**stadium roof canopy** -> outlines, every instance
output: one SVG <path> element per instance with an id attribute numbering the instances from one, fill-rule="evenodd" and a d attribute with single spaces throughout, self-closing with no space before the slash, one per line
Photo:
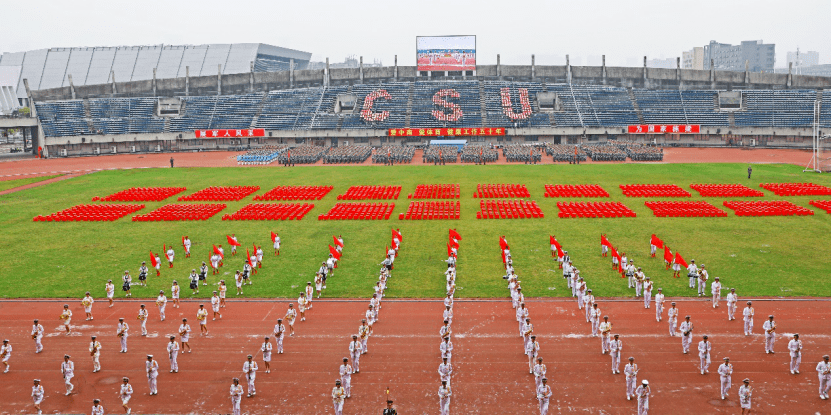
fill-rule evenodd
<path id="1" fill-rule="evenodd" d="M 23 78 L 28 79 L 31 90 L 39 90 L 69 86 L 69 74 L 75 86 L 103 84 L 111 81 L 110 75 L 113 71 L 117 82 L 139 81 L 152 79 L 155 67 L 157 79 L 184 77 L 188 66 L 190 76 L 216 75 L 218 71 L 217 65 L 221 65 L 223 75 L 249 72 L 252 61 L 256 72 L 269 72 L 289 69 L 289 59 L 295 59 L 295 69 L 305 69 L 311 57 L 311 53 L 259 43 L 241 43 L 237 44 L 165 45 L 106 47 L 54 48 L 12 53 L 3 53 L 0 57 L 0 67 L 15 67 L 18 74 L 15 84 L 18 98 L 26 98 Z"/>

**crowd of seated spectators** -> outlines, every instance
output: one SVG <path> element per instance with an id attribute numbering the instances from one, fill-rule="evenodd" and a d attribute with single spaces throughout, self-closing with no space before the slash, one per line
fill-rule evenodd
<path id="1" fill-rule="evenodd" d="M 322 159 L 327 149 L 326 147 L 309 145 L 302 145 L 297 147 L 291 148 L 286 151 L 281 153 L 278 159 L 279 163 L 286 165 L 305 164 L 313 164 Z"/>
<path id="2" fill-rule="evenodd" d="M 523 162 L 526 164 L 535 164 L 541 161 L 542 151 L 536 145 L 526 144 L 512 144 L 503 146 L 503 154 L 508 162 Z"/>
<path id="3" fill-rule="evenodd" d="M 577 145 L 559 144 L 553 144 L 546 142 L 545 144 L 546 154 L 553 157 L 553 162 L 567 162 L 572 163 L 583 162 L 587 160 L 587 153 Z"/>
<path id="4" fill-rule="evenodd" d="M 584 144 L 580 147 L 590 156 L 593 161 L 625 161 L 628 153 L 617 146 L 606 144 Z"/>
<path id="5" fill-rule="evenodd" d="M 396 163 L 411 163 L 415 153 L 415 147 L 411 146 L 383 146 L 376 150 L 372 156 L 373 163 L 388 165 L 392 165 Z"/>
<path id="6" fill-rule="evenodd" d="M 462 149 L 460 156 L 462 162 L 471 162 L 477 164 L 485 164 L 489 162 L 493 163 L 497 161 L 499 156 L 497 151 L 492 144 L 466 144 Z"/>
<path id="7" fill-rule="evenodd" d="M 362 163 L 368 159 L 372 153 L 372 149 L 370 146 L 360 145 L 347 145 L 349 146 L 330 147 L 323 159 L 324 164 L 333 164 Z"/>
<path id="8" fill-rule="evenodd" d="M 453 163 L 457 162 L 458 151 L 456 147 L 450 146 L 430 146 L 424 151 L 422 161 L 425 164 L 429 163 L 438 164 L 445 164 L 448 162 Z"/>

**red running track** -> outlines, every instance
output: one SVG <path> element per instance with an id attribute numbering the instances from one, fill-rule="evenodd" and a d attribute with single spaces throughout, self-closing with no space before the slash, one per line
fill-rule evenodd
<path id="1" fill-rule="evenodd" d="M 2 375 L 0 413 L 32 413 L 31 379 L 40 378 L 46 391 L 44 414 L 88 412 L 93 398 L 101 398 L 108 415 L 122 412 L 116 393 L 121 376 L 129 376 L 135 391 L 130 404 L 135 413 L 200 414 L 230 413 L 228 390 L 231 377 L 239 377 L 246 354 L 254 354 L 260 366 L 256 398 L 242 398 L 242 413 L 251 414 L 332 414 L 330 394 L 351 334 L 356 331 L 366 306 L 364 301 L 318 300 L 307 314 L 307 321 L 295 325 L 297 336 L 285 338 L 285 354 L 272 356 L 272 374 L 265 374 L 258 349 L 262 339 L 285 312 L 287 301 L 230 301 L 219 322 L 208 321 L 210 337 L 192 336 L 193 354 L 179 354 L 180 373 L 170 375 L 165 350 L 165 335 L 175 331 L 183 316 L 190 319 L 193 331 L 197 302 L 182 302 L 182 309 L 167 308 L 167 320 L 159 323 L 157 308 L 150 306 L 149 337 L 141 337 L 135 316 L 140 300 L 118 300 L 111 310 L 101 300 L 94 305 L 95 320 L 85 323 L 80 305 L 73 300 L 74 335 L 61 336 L 57 313 L 64 301 L 1 302 L 0 334 L 14 345 L 10 373 Z M 802 414 L 831 412 L 831 403 L 818 399 L 815 366 L 822 355 L 831 352 L 830 336 L 822 324 L 831 306 L 826 300 L 756 301 L 756 335 L 746 338 L 742 333 L 741 321 L 727 322 L 724 303 L 715 311 L 707 300 L 677 299 L 681 315 L 691 314 L 696 327 L 695 343 L 706 333 L 714 345 L 710 375 L 699 375 L 697 354 L 682 355 L 679 337 L 669 337 L 666 322 L 654 322 L 654 309 L 644 310 L 642 302 L 599 300 L 600 306 L 624 341 L 623 358 L 635 356 L 641 368 L 640 377 L 649 379 L 653 392 L 649 407 L 652 414 L 739 414 L 737 391 L 741 379 L 748 377 L 754 381 L 753 413 Z M 367 354 L 361 360 L 361 373 L 352 376 L 353 392 L 343 408 L 346 414 L 380 413 L 388 386 L 401 414 L 438 414 L 440 300 L 428 301 L 384 301 Z M 491 301 L 457 301 L 454 310 L 453 396 L 450 413 L 477 414 L 536 414 L 532 380 L 509 300 Z M 550 413 L 631 414 L 637 410 L 635 402 L 626 401 L 623 375 L 611 375 L 609 356 L 600 354 L 600 339 L 588 336 L 589 327 L 574 301 L 527 299 L 527 303 L 553 387 Z M 802 375 L 789 375 L 785 333 L 799 332 L 805 344 Z M 723 356 L 729 356 L 735 368 L 729 400 L 720 400 L 716 368 Z M 764 354 L 760 323 L 769 314 L 775 314 L 780 336 L 774 355 Z M 59 367 L 63 354 L 72 354 L 76 367 L 76 394 L 65 398 Z M 159 396 L 149 396 L 144 370 L 145 354 L 152 353 L 160 363 Z M 39 316 L 47 331 L 44 353 L 36 354 L 29 334 L 33 317 Z M 119 354 L 115 330 L 118 317 L 125 317 L 131 325 L 128 354 Z M 103 347 L 101 372 L 93 374 L 87 347 L 92 334 L 98 334 Z"/>

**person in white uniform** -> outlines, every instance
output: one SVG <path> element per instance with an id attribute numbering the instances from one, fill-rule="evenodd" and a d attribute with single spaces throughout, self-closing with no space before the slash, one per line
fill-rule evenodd
<path id="1" fill-rule="evenodd" d="M 332 396 L 334 410 L 336 415 L 342 415 L 344 402 L 346 397 L 345 390 L 342 386 L 341 380 L 336 380 L 331 396 Z"/>
<path id="2" fill-rule="evenodd" d="M 744 329 L 744 333 L 746 337 L 752 334 L 753 326 L 753 319 L 755 312 L 754 308 L 752 306 L 752 302 L 748 301 L 746 306 L 743 311 Z"/>
<path id="3" fill-rule="evenodd" d="M 131 414 L 131 410 L 129 406 L 129 402 L 133 393 L 133 389 L 129 382 L 129 378 L 125 377 L 122 380 L 122 385 L 120 386 L 119 395 L 122 402 L 122 406 L 124 409 L 126 414 Z"/>
<path id="4" fill-rule="evenodd" d="M 651 389 L 647 380 L 642 380 L 642 384 L 635 390 L 635 396 L 637 397 L 638 405 L 638 415 L 647 415 L 649 407 L 649 396 L 651 392 Z"/>
<path id="5" fill-rule="evenodd" d="M 113 301 L 115 289 L 115 287 L 111 280 L 108 280 L 108 281 L 105 285 L 106 296 L 109 304 L 110 309 L 113 305 Z"/>
<path id="6" fill-rule="evenodd" d="M 700 371 L 702 375 L 708 374 L 708 370 L 711 363 L 711 351 L 712 345 L 708 340 L 708 336 L 704 335 L 699 343 L 698 347 L 700 362 Z"/>
<path id="7" fill-rule="evenodd" d="M 192 243 L 188 236 L 185 236 L 183 240 L 183 244 L 185 252 L 185 257 L 188 258 L 191 256 L 191 247 Z"/>
<path id="8" fill-rule="evenodd" d="M 153 355 L 147 355 L 146 367 L 146 371 L 150 393 L 148 394 L 152 395 L 158 395 L 157 386 L 157 381 L 159 365 L 157 361 L 153 359 Z"/>
<path id="9" fill-rule="evenodd" d="M 281 238 L 276 232 L 275 235 L 273 243 L 274 253 L 276 255 L 280 255 Z"/>
<path id="10" fill-rule="evenodd" d="M 684 321 L 679 325 L 679 330 L 682 334 L 682 350 L 684 354 L 688 353 L 692 339 L 692 335 L 694 328 L 692 321 L 691 323 L 691 318 L 688 314 Z"/>
<path id="11" fill-rule="evenodd" d="M 615 334 L 613 339 L 609 342 L 609 348 L 611 359 L 611 366 L 612 374 L 619 374 L 620 356 L 622 349 L 622 341 L 619 334 Z"/>
<path id="12" fill-rule="evenodd" d="M 450 386 L 448 386 L 446 381 L 442 381 L 442 383 L 438 391 L 440 410 L 440 415 L 448 415 L 452 393 Z"/>
<path id="13" fill-rule="evenodd" d="M 727 294 L 726 298 L 728 317 L 728 321 L 735 320 L 734 314 L 735 315 L 737 300 L 737 296 L 735 292 L 735 288 L 731 288 L 729 293 Z"/>
<path id="14" fill-rule="evenodd" d="M 12 345 L 10 344 L 8 339 L 5 339 L 0 347 L 0 359 L 5 367 L 3 373 L 7 373 L 10 371 L 10 367 L 9 360 L 11 356 L 12 350 Z"/>
<path id="15" fill-rule="evenodd" d="M 64 335 L 69 335 L 71 332 L 70 324 L 71 322 L 72 312 L 69 308 L 68 304 L 63 305 L 63 310 L 59 318 L 63 323 L 63 325 L 66 331 Z"/>
<path id="16" fill-rule="evenodd" d="M 711 285 L 711 291 L 713 302 L 713 308 L 717 308 L 719 304 L 721 297 L 721 290 L 722 286 L 719 278 L 717 275 Z"/>
<path id="17" fill-rule="evenodd" d="M 671 301 L 671 306 L 668 310 L 668 316 L 669 332 L 670 336 L 676 336 L 677 319 L 679 311 L 676 307 L 676 303 Z"/>
<path id="18" fill-rule="evenodd" d="M 595 299 L 592 293 L 592 289 L 587 289 L 586 294 L 583 301 L 585 309 L 585 317 L 587 323 L 591 322 L 591 313 L 593 304 Z"/>
<path id="19" fill-rule="evenodd" d="M 343 363 L 339 367 L 339 372 L 343 385 L 346 396 L 346 398 L 351 398 L 351 374 L 353 373 L 353 369 L 349 364 L 349 359 L 344 356 Z"/>
<path id="20" fill-rule="evenodd" d="M 180 286 L 179 286 L 177 281 L 174 280 L 172 283 L 171 292 L 171 300 L 172 298 L 174 304 L 173 305 L 174 308 L 178 308 L 180 307 L 179 302 L 180 296 Z"/>
<path id="21" fill-rule="evenodd" d="M 631 397 L 635 394 L 635 390 L 637 381 L 637 375 L 639 371 L 638 365 L 634 362 L 636 358 L 632 357 L 628 358 L 629 363 L 625 365 L 624 370 L 626 390 L 626 394 L 627 400 L 631 400 Z"/>
<path id="22" fill-rule="evenodd" d="M 34 319 L 34 323 L 32 329 L 31 336 L 34 341 L 36 345 L 36 349 L 35 353 L 40 353 L 43 349 L 42 340 L 44 333 L 44 327 L 40 324 L 38 319 Z"/>
<path id="23" fill-rule="evenodd" d="M 732 365 L 729 361 L 729 357 L 726 357 L 722 360 L 725 362 L 718 367 L 718 373 L 720 377 L 720 383 L 721 399 L 724 400 L 728 397 L 731 386 L 731 381 L 733 369 Z"/>
<path id="24" fill-rule="evenodd" d="M 447 359 L 443 358 L 441 363 L 439 364 L 438 371 L 440 377 L 440 381 L 446 382 L 449 387 L 451 383 L 451 377 L 453 370 L 452 364 L 448 363 Z"/>
<path id="25" fill-rule="evenodd" d="M 801 351 L 803 347 L 802 342 L 799 338 L 799 334 L 793 334 L 792 338 L 793 339 L 789 341 L 788 346 L 789 353 L 791 358 L 790 363 L 790 370 L 791 374 L 799 374 L 799 367 L 801 363 L 802 355 Z"/>
<path id="26" fill-rule="evenodd" d="M 550 398 L 552 394 L 551 388 L 547 384 L 548 378 L 542 378 L 542 384 L 537 387 L 536 394 L 539 403 L 541 415 L 547 415 L 549 404 Z"/>
<path id="27" fill-rule="evenodd" d="M 165 310 L 167 302 L 167 298 L 164 291 L 160 290 L 159 294 L 156 300 L 156 304 L 159 310 L 160 316 L 160 320 L 163 321 L 165 320 Z"/>
<path id="28" fill-rule="evenodd" d="M 663 305 L 665 297 L 662 292 L 662 288 L 658 288 L 655 297 L 655 305 L 656 321 L 661 323 L 662 317 Z"/>
<path id="29" fill-rule="evenodd" d="M 445 337 L 440 345 L 441 358 L 443 359 L 446 358 L 448 362 L 451 362 L 452 356 L 453 345 L 449 337 Z"/>
<path id="30" fill-rule="evenodd" d="M 147 331 L 146 324 L 149 317 L 149 312 L 146 308 L 145 304 L 141 304 L 140 309 L 138 313 L 137 318 L 140 322 L 142 334 L 141 332 L 141 336 L 147 336 Z"/>
<path id="31" fill-rule="evenodd" d="M 170 336 L 166 349 L 168 353 L 170 364 L 170 373 L 178 373 L 178 366 L 177 357 L 178 359 L 179 346 L 175 339 L 175 336 Z"/>
<path id="32" fill-rule="evenodd" d="M 594 303 L 591 312 L 591 335 L 596 337 L 598 334 L 599 326 L 602 314 L 600 309 L 597 303 Z"/>
<path id="33" fill-rule="evenodd" d="M 776 326 L 773 315 L 769 315 L 769 320 L 763 324 L 763 329 L 765 332 L 765 347 L 766 353 L 770 354 L 774 354 L 774 345 L 776 337 L 776 331 L 775 333 Z"/>
<path id="34" fill-rule="evenodd" d="M 270 364 L 273 347 L 269 340 L 270 340 L 270 337 L 266 336 L 262 345 L 261 346 L 261 351 L 263 356 L 263 360 L 265 368 L 265 372 L 266 374 L 270 373 Z"/>
<path id="35" fill-rule="evenodd" d="M 100 403 L 100 399 L 94 399 L 93 401 L 93 405 L 91 411 L 91 415 L 96 416 L 100 416 L 105 414 L 103 406 Z"/>
<path id="36" fill-rule="evenodd" d="M 213 316 L 212 320 L 214 321 L 218 318 L 216 317 L 222 318 L 222 316 L 219 310 L 220 308 L 220 299 L 217 291 L 213 291 L 213 295 L 211 298 L 211 302 L 213 314 Z"/>
<path id="37" fill-rule="evenodd" d="M 178 331 L 180 336 L 181 348 L 182 353 L 185 353 L 184 348 L 187 346 L 189 354 L 191 352 L 191 348 L 189 345 L 189 339 L 191 328 L 187 322 L 187 318 L 183 318 L 182 323 L 179 327 Z"/>
<path id="38" fill-rule="evenodd" d="M 84 308 L 86 317 L 85 321 L 93 320 L 92 310 L 92 306 L 95 301 L 90 294 L 90 292 L 86 292 L 85 296 L 82 300 L 81 303 Z"/>
<path id="39" fill-rule="evenodd" d="M 31 395 L 33 400 L 34 406 L 36 410 L 38 415 L 42 414 L 41 404 L 44 398 L 44 389 L 42 385 L 40 385 L 40 379 L 34 379 L 34 384 L 32 388 L 32 392 Z"/>
<path id="40" fill-rule="evenodd" d="M 652 297 L 653 284 L 649 277 L 644 277 L 643 286 L 643 293 L 644 305 L 645 309 L 650 309 L 650 304 Z"/>
<path id="41" fill-rule="evenodd" d="M 529 361 L 529 373 L 533 375 L 533 368 L 535 360 L 539 353 L 539 348 L 540 350 L 539 344 L 536 340 L 536 336 L 532 335 L 529 340 L 529 342 L 525 344 L 525 352 L 528 357 Z"/>
<path id="42" fill-rule="evenodd" d="M 362 348 L 360 341 L 358 341 L 358 335 L 352 334 L 352 340 L 349 345 L 348 349 L 353 365 L 353 373 L 359 373 L 359 364 Z"/>
<path id="43" fill-rule="evenodd" d="M 740 387 L 738 393 L 741 407 L 742 411 L 742 415 L 750 414 L 752 394 L 753 390 L 750 386 L 750 379 L 746 378 L 743 381 L 744 385 Z"/>
<path id="44" fill-rule="evenodd" d="M 230 388 L 230 395 L 232 407 L 232 415 L 240 415 L 241 411 L 240 407 L 242 394 L 243 394 L 243 387 L 239 383 L 239 378 L 232 378 L 232 384 Z"/>
<path id="45" fill-rule="evenodd" d="M 534 367 L 533 373 L 535 378 L 536 387 L 538 388 L 542 384 L 542 380 L 546 377 L 547 369 L 546 365 L 543 362 L 543 357 L 537 357 L 537 363 Z"/>
<path id="46" fill-rule="evenodd" d="M 71 382 L 71 380 L 74 376 L 74 363 L 70 359 L 70 355 L 64 355 L 64 361 L 61 365 L 61 369 L 64 380 L 66 391 L 65 395 L 67 396 L 71 395 L 73 390 L 74 390 L 74 386 Z"/>
<path id="47" fill-rule="evenodd" d="M 706 296 L 706 285 L 709 278 L 709 274 L 704 264 L 702 264 L 699 270 L 697 282 L 698 288 L 698 296 Z"/>
<path id="48" fill-rule="evenodd" d="M 823 360 L 818 363 L 816 370 L 818 374 L 819 382 L 819 394 L 821 399 L 826 400 L 828 399 L 828 392 L 831 387 L 831 361 L 829 361 L 829 355 L 823 355 Z"/>
<path id="49" fill-rule="evenodd" d="M 599 325 L 599 329 L 601 338 L 601 342 L 602 354 L 610 351 L 610 345 L 612 325 L 609 321 L 609 317 L 604 315 L 603 319 L 604 321 Z"/>
<path id="50" fill-rule="evenodd" d="M 124 320 L 124 318 L 119 318 L 119 322 L 117 328 L 117 336 L 119 339 L 121 348 L 120 353 L 126 353 L 128 348 L 127 347 L 127 343 L 129 335 L 128 330 L 129 332 L 129 326 Z"/>
<path id="51" fill-rule="evenodd" d="M 97 340 L 97 336 L 91 336 L 91 343 L 90 341 L 89 351 L 92 358 L 93 364 L 93 372 L 95 373 L 100 371 L 101 369 L 100 361 L 101 345 Z"/>
<path id="52" fill-rule="evenodd" d="M 282 319 L 278 319 L 273 331 L 275 337 L 275 341 L 277 348 L 277 354 L 283 354 L 283 343 L 285 331 L 285 327 L 282 323 Z"/>
<path id="53" fill-rule="evenodd" d="M 689 266 L 687 266 L 689 282 L 689 287 L 695 289 L 699 275 L 698 272 L 698 268 L 696 264 L 694 259 L 690 261 Z"/>
<path id="54" fill-rule="evenodd" d="M 258 369 L 258 365 L 253 359 L 253 355 L 248 355 L 247 358 L 243 365 L 243 372 L 245 373 L 248 384 L 248 390 L 247 397 L 252 397 L 256 395 L 255 381 L 256 377 L 256 372 Z"/>

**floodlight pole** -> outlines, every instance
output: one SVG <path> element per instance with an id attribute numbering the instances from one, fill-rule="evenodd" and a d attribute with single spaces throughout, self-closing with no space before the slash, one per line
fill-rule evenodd
<path id="1" fill-rule="evenodd" d="M 813 111 L 813 116 L 812 149 L 812 156 L 808 164 L 802 172 L 812 172 L 821 173 L 821 162 L 820 164 L 821 150 L 820 141 L 830 136 L 826 136 L 820 137 L 819 129 L 821 101 L 815 99 Z"/>

